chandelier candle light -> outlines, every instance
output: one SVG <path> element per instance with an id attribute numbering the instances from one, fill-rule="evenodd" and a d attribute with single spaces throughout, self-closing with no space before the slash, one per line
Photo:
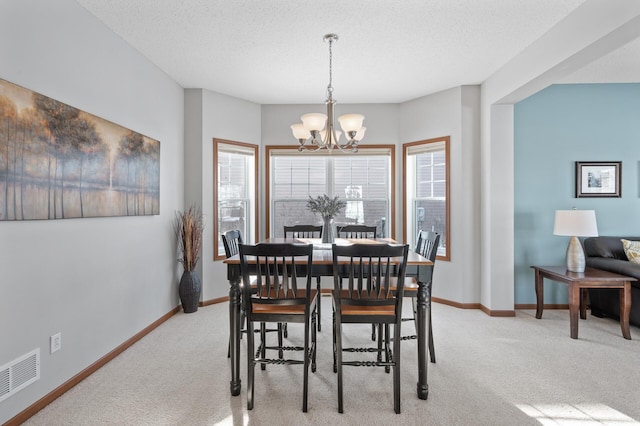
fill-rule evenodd
<path id="1" fill-rule="evenodd" d="M 594 210 L 557 210 L 555 216 L 553 235 L 570 236 L 570 241 L 566 253 L 566 258 L 567 270 L 571 272 L 584 272 L 586 265 L 584 251 L 580 242 L 577 237 L 583 237 L 598 236 L 596 218 Z"/>
<path id="2" fill-rule="evenodd" d="M 309 113 L 301 116 L 302 123 L 292 124 L 291 128 L 294 136 L 300 143 L 299 151 L 316 151 L 322 149 L 331 150 L 336 147 L 342 152 L 358 152 L 358 142 L 362 140 L 366 129 L 363 125 L 364 115 L 358 114 L 349 114 L 343 115 L 338 118 L 346 139 L 343 143 L 340 139 L 342 132 L 334 129 L 334 106 L 336 102 L 333 98 L 332 75 L 332 44 L 338 40 L 338 34 L 325 34 L 324 41 L 329 43 L 329 83 L 327 87 L 327 114 L 317 113 Z"/>

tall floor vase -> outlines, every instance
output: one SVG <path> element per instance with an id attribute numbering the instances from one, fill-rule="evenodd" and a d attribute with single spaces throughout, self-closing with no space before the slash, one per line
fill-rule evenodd
<path id="1" fill-rule="evenodd" d="M 202 287 L 200 278 L 196 271 L 184 271 L 179 284 L 179 294 L 184 313 L 192 313 L 197 311 L 198 309 Z"/>

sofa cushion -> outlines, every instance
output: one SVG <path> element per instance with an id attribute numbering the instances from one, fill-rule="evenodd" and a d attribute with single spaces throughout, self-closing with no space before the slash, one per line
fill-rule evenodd
<path id="1" fill-rule="evenodd" d="M 632 241 L 625 239 L 620 239 L 623 245 L 624 251 L 629 261 L 640 265 L 640 242 L 636 241 Z"/>
<path id="2" fill-rule="evenodd" d="M 623 247 L 621 239 L 626 239 L 632 241 L 640 241 L 640 237 L 621 237 L 602 236 L 598 237 L 590 237 L 585 239 L 583 243 L 586 257 L 594 257 L 611 258 L 623 260 L 628 260 Z"/>

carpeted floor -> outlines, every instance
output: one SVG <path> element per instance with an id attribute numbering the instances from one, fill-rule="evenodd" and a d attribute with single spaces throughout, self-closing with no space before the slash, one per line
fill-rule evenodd
<path id="1" fill-rule="evenodd" d="M 229 363 L 227 358 L 228 314 L 227 304 L 212 305 L 192 314 L 177 314 L 97 372 L 31 418 L 25 425 L 293 425 L 316 424 L 351 425 L 640 425 L 640 329 L 631 327 L 632 341 L 624 340 L 617 321 L 592 317 L 580 321 L 578 341 L 569 338 L 568 310 L 546 310 L 541 320 L 535 319 L 535 311 L 517 311 L 516 318 L 492 318 L 478 310 L 463 310 L 440 304 L 433 305 L 436 364 L 429 364 L 429 398 L 425 402 L 416 397 L 417 366 L 415 341 L 404 342 L 402 348 L 402 414 L 396 415 L 393 410 L 392 377 L 381 368 L 345 367 L 345 414 L 337 413 L 337 379 L 332 370 L 330 298 L 323 300 L 323 330 L 318 336 L 318 370 L 310 375 L 309 412 L 302 413 L 302 366 L 268 366 L 267 371 L 256 368 L 255 405 L 252 411 L 246 410 L 246 340 L 241 343 L 242 355 L 241 374 L 243 385 L 241 396 L 231 397 L 229 393 Z M 356 336 L 351 341 L 367 340 L 370 328 L 353 326 L 344 333 Z M 290 325 L 290 342 L 301 342 L 302 330 L 296 325 Z M 405 334 L 413 334 L 413 323 L 404 323 Z"/>

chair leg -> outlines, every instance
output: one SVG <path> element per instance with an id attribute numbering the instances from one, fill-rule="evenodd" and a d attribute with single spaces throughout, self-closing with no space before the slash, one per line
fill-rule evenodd
<path id="1" fill-rule="evenodd" d="M 319 275 L 317 278 L 317 295 L 318 293 L 317 302 L 317 331 L 321 333 L 321 282 L 321 278 Z"/>
<path id="2" fill-rule="evenodd" d="M 261 339 L 260 350 L 260 357 L 264 359 L 266 358 L 266 325 L 263 321 L 260 325 L 260 335 Z M 261 363 L 261 370 L 266 370 L 266 365 L 265 363 Z M 251 354 L 247 356 L 253 356 L 253 354 L 249 353 Z"/>
<path id="3" fill-rule="evenodd" d="M 303 366 L 304 370 L 303 375 L 303 406 L 302 411 L 306 413 L 308 409 L 308 392 L 309 370 L 309 363 L 310 359 L 309 354 L 310 326 L 315 328 L 315 324 L 306 322 L 305 326 L 304 339 L 304 357 Z"/>
<path id="4" fill-rule="evenodd" d="M 343 413 L 343 376 L 342 353 L 342 325 L 337 322 L 335 326 L 336 334 L 336 343 L 335 341 L 336 349 L 337 368 L 338 382 L 338 409 L 339 413 Z"/>
<path id="5" fill-rule="evenodd" d="M 336 356 L 337 352 L 336 339 L 336 319 L 335 308 L 333 308 L 332 313 L 332 322 L 333 328 L 332 326 L 333 342 L 333 369 L 334 373 L 337 373 L 337 360 Z"/>
<path id="6" fill-rule="evenodd" d="M 253 407 L 254 389 L 255 362 L 254 355 L 254 329 L 252 321 L 247 321 L 247 383 L 247 409 L 251 411 Z M 261 332 L 261 338 L 263 335 Z"/>
<path id="7" fill-rule="evenodd" d="M 401 343 L 400 328 L 397 322 L 394 326 L 393 353 L 392 355 L 393 365 L 393 381 L 394 403 L 394 410 L 396 414 L 400 414 L 401 411 L 400 406 L 400 373 L 401 351 L 400 353 Z"/>
<path id="8" fill-rule="evenodd" d="M 312 356 L 311 367 L 311 371 L 315 373 L 317 368 L 316 363 L 316 354 L 317 342 L 316 323 L 315 325 L 316 317 L 316 313 L 315 309 L 312 315 L 312 321 L 311 325 L 312 329 L 312 339 L 311 343 L 312 347 L 312 351 L 311 358 Z"/>
<path id="9" fill-rule="evenodd" d="M 390 344 L 389 345 L 390 339 L 390 325 L 388 324 L 384 324 L 384 337 L 385 343 L 384 341 L 385 362 L 388 362 L 387 363 L 391 361 Z M 385 372 L 388 373 L 390 372 L 390 368 L 389 366 L 385 366 Z M 395 369 L 394 371 L 394 376 L 395 374 Z"/>
<path id="10" fill-rule="evenodd" d="M 428 344 L 430 356 L 430 359 L 431 363 L 436 363 L 436 357 L 435 355 L 434 344 L 432 326 L 432 322 L 431 307 L 429 310 L 429 321 L 428 340 Z"/>
<path id="11" fill-rule="evenodd" d="M 377 361 L 380 362 L 382 361 L 382 353 L 384 340 L 382 324 L 376 324 L 378 325 L 374 325 L 374 327 L 377 327 L 378 333 L 378 342 L 377 346 L 378 350 L 377 355 Z"/>
<path id="12" fill-rule="evenodd" d="M 278 344 L 279 350 L 278 355 L 280 359 L 283 359 L 283 350 L 281 349 L 283 346 L 283 328 L 286 327 L 286 323 L 278 323 Z"/>

